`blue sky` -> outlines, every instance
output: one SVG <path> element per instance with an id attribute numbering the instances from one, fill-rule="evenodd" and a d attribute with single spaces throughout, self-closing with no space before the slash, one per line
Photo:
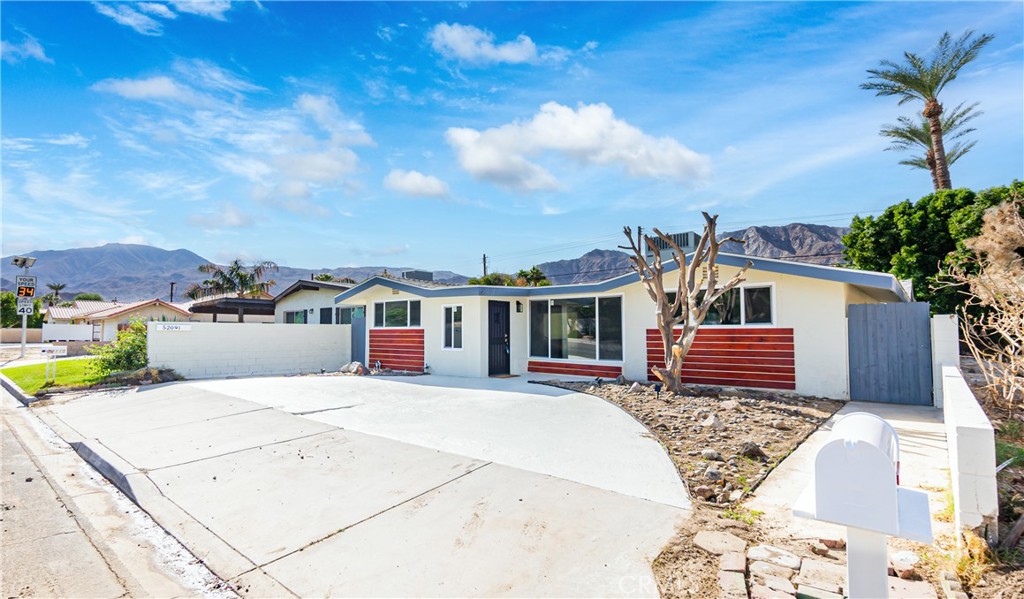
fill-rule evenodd
<path id="1" fill-rule="evenodd" d="M 908 50 L 927 54 L 944 30 L 994 33 L 997 39 L 945 90 L 944 105 L 980 101 L 974 150 L 951 168 L 953 185 L 981 189 L 1024 177 L 1024 6 L 1021 2 L 861 3 L 443 3 L 213 2 L 2 2 L 3 254 L 119 242 L 190 249 L 211 260 L 264 259 L 306 268 L 389 264 L 476 274 L 483 252 L 492 257 L 491 268 L 508 271 L 619 244 L 623 225 L 699 230 L 701 208 L 719 214 L 723 229 L 801 222 L 847 225 L 853 213 L 868 214 L 930 192 L 929 174 L 902 166 L 877 129 L 919 109 L 857 88 L 869 69 Z"/>

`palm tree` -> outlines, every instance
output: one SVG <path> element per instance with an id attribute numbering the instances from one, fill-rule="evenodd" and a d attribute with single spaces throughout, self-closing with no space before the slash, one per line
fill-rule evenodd
<path id="1" fill-rule="evenodd" d="M 335 280 L 334 276 L 329 273 L 320 273 L 313 276 L 312 280 L 323 282 L 334 282 Z"/>
<path id="2" fill-rule="evenodd" d="M 50 305 L 56 304 L 60 302 L 60 292 L 65 289 L 67 285 L 62 283 L 51 283 L 46 286 L 51 290 L 50 299 Z"/>
<path id="3" fill-rule="evenodd" d="M 904 151 L 921 148 L 925 150 L 925 154 L 901 160 L 900 164 L 929 170 L 935 191 L 941 190 L 939 176 L 935 167 L 935 159 L 929 121 L 922 117 L 916 120 L 906 116 L 898 118 L 896 125 L 884 125 L 879 134 L 892 139 L 892 143 L 886 150 Z M 944 142 L 953 142 L 946 152 L 946 165 L 951 165 L 973 148 L 977 141 L 963 142 L 957 140 L 974 131 L 974 127 L 964 128 L 967 123 L 983 113 L 975 110 L 978 102 L 966 107 L 961 103 L 953 110 L 944 114 L 941 120 Z"/>
<path id="4" fill-rule="evenodd" d="M 211 276 L 199 284 L 193 284 L 186 291 L 186 296 L 193 300 L 212 295 L 236 293 L 239 298 L 247 295 L 268 292 L 277 282 L 273 280 L 263 280 L 264 275 L 269 271 L 277 271 L 278 267 L 276 263 L 269 261 L 258 262 L 250 266 L 243 265 L 239 259 L 235 259 L 225 268 L 212 263 L 199 266 L 197 270 Z"/>
<path id="5" fill-rule="evenodd" d="M 931 58 L 927 60 L 911 52 L 904 52 L 905 65 L 886 60 L 881 61 L 879 68 L 866 71 L 871 75 L 868 82 L 861 84 L 861 89 L 874 90 L 878 96 L 899 96 L 899 106 L 914 99 L 925 102 L 922 114 L 928 123 L 939 189 L 951 189 L 951 184 L 946 153 L 943 142 L 943 132 L 941 118 L 943 108 L 938 99 L 939 94 L 947 84 L 954 80 L 961 69 L 976 58 L 982 48 L 995 37 L 989 33 L 975 37 L 970 29 L 954 41 L 949 32 L 943 34 Z"/>

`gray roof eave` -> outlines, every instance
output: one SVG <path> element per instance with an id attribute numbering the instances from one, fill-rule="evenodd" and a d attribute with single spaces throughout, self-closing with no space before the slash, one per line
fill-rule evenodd
<path id="1" fill-rule="evenodd" d="M 375 286 L 379 286 L 394 289 L 424 298 L 488 296 L 523 297 L 597 293 L 607 292 L 637 281 L 637 273 L 630 272 L 600 282 L 539 287 L 516 287 L 469 285 L 439 288 L 426 288 L 385 277 L 375 276 L 335 296 L 335 303 L 341 303 Z M 911 301 L 897 279 L 892 274 L 825 266 L 735 254 L 721 253 L 717 257 L 717 263 L 741 268 L 750 260 L 752 269 L 763 271 L 844 283 L 891 292 L 896 301 L 905 302 Z M 665 266 L 665 272 L 671 272 L 677 268 L 674 262 Z"/>

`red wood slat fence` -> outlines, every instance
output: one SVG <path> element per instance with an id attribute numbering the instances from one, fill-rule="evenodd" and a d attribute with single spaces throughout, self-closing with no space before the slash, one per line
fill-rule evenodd
<path id="1" fill-rule="evenodd" d="M 744 328 L 700 328 L 693 344 L 684 361 L 681 379 L 684 383 L 795 390 L 795 368 L 793 328 Z M 649 380 L 658 380 L 649 372 L 652 366 L 664 367 L 664 355 L 661 336 L 657 329 L 647 329 L 647 360 Z"/>
<path id="2" fill-rule="evenodd" d="M 422 328 L 412 329 L 382 329 L 370 329 L 369 340 L 369 365 L 374 365 L 379 359 L 382 367 L 394 370 L 405 370 L 415 372 L 422 372 L 424 367 L 424 333 Z"/>
<path id="3" fill-rule="evenodd" d="M 594 377 L 600 377 L 608 379 L 614 379 L 622 374 L 622 367 L 615 365 L 589 364 L 574 364 L 561 362 L 530 360 L 528 364 L 528 371 L 536 373 L 555 374 Z"/>

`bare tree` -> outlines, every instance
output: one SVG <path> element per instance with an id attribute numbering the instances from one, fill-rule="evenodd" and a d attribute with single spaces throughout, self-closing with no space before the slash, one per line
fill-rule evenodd
<path id="1" fill-rule="evenodd" d="M 1024 257 L 1024 199 L 1018 197 L 985 211 L 981 235 L 964 242 L 974 255 L 967 265 L 952 267 L 949 273 L 954 283 L 963 287 L 967 300 L 960 310 L 964 339 L 984 375 L 990 400 L 1013 416 L 1015 411 L 1024 406 Z"/>
<path id="2" fill-rule="evenodd" d="M 683 393 L 681 374 L 684 359 L 691 347 L 698 329 L 716 300 L 744 280 L 743 275 L 753 265 L 750 261 L 724 285 L 718 286 L 716 262 L 720 247 L 726 241 L 744 242 L 738 239 L 730 238 L 720 240 L 716 238 L 717 215 L 713 216 L 704 211 L 705 227 L 697 248 L 689 260 L 672 238 L 655 228 L 653 232 L 672 252 L 672 257 L 679 274 L 673 298 L 665 288 L 664 274 L 665 264 L 662 254 L 662 246 L 652 236 L 643 234 L 639 227 L 635 235 L 629 226 L 623 228 L 630 245 L 619 247 L 633 252 L 630 258 L 633 270 L 637 272 L 649 295 L 656 305 L 657 326 L 663 340 L 665 367 L 652 367 L 652 373 L 665 384 L 668 390 L 674 393 Z M 654 259 L 648 260 L 645 248 L 651 249 Z"/>

